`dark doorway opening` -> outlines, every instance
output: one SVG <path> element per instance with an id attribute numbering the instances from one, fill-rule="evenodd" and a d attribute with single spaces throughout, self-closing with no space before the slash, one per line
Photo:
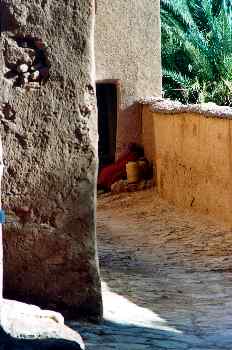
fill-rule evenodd
<path id="1" fill-rule="evenodd" d="M 97 103 L 98 109 L 98 120 L 99 142 L 99 169 L 115 161 L 116 145 L 117 123 L 118 115 L 119 93 L 119 85 L 118 81 L 101 81 L 96 84 Z"/>

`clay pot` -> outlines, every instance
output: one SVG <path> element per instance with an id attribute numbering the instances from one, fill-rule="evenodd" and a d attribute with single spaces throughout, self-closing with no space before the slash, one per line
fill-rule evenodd
<path id="1" fill-rule="evenodd" d="M 127 179 L 129 184 L 138 182 L 140 178 L 139 166 L 137 162 L 136 162 L 131 161 L 127 163 L 126 166 Z"/>

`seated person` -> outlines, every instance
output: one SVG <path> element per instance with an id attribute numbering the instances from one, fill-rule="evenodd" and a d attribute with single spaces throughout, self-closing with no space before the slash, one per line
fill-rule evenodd
<path id="1" fill-rule="evenodd" d="M 122 179 L 126 179 L 126 164 L 130 161 L 136 161 L 140 158 L 144 156 L 144 152 L 142 147 L 139 145 L 135 143 L 130 143 L 127 148 L 127 149 L 119 158 L 115 163 L 107 166 L 103 168 L 102 169 L 99 174 L 98 179 L 98 189 L 104 190 L 106 191 L 110 191 L 111 187 L 112 184 Z"/>

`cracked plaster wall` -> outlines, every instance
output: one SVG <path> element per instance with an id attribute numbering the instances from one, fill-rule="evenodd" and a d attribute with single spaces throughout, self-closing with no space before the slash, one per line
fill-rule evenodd
<path id="1" fill-rule="evenodd" d="M 5 172 L 2 197 L 7 214 L 7 222 L 4 228 L 4 296 L 38 304 L 43 307 L 59 310 L 69 317 L 77 318 L 81 316 L 99 318 L 102 312 L 101 292 L 95 238 L 95 188 L 97 157 L 97 131 L 94 83 L 93 40 L 94 12 L 94 0 L 67 1 L 39 0 L 35 2 L 24 0 L 2 0 L 0 7 L 1 35 L 0 42 L 0 131 L 2 136 L 5 162 Z M 36 87 L 14 86 L 14 80 L 8 77 L 9 69 L 6 63 L 5 51 L 6 43 L 18 37 L 39 38 L 45 43 L 51 64 L 48 80 Z"/>

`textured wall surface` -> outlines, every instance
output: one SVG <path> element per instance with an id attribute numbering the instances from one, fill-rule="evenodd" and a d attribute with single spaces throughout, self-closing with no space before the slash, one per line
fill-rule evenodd
<path id="1" fill-rule="evenodd" d="M 160 12 L 158 0 L 130 0 L 122 1 L 118 0 L 112 1 L 102 0 L 98 0 L 96 23 L 95 46 L 96 68 L 97 80 L 112 79 L 117 79 L 121 80 L 121 109 L 118 123 L 117 152 L 120 152 L 129 141 L 140 141 L 140 133 L 141 123 L 140 108 L 134 104 L 138 97 L 161 94 L 161 71 L 160 48 Z"/>
<path id="2" fill-rule="evenodd" d="M 154 161 L 155 153 L 155 149 L 154 128 L 154 122 L 153 113 L 148 106 L 141 106 L 142 110 L 142 145 L 143 143 L 145 157 L 150 161 Z"/>
<path id="3" fill-rule="evenodd" d="M 158 190 L 161 196 L 166 199 L 181 207 L 194 209 L 204 214 L 209 214 L 221 220 L 232 222 L 232 179 L 231 175 L 232 169 L 232 119 L 228 118 L 206 117 L 198 113 L 180 113 L 168 114 L 153 112 L 154 130 L 154 162 L 157 168 L 157 182 Z M 147 118 L 151 117 L 151 113 L 149 107 L 145 107 L 142 112 L 147 114 Z"/>
<path id="4" fill-rule="evenodd" d="M 64 312 L 68 316 L 77 318 L 81 316 L 100 317 L 102 310 L 100 284 L 95 242 L 95 189 L 97 142 L 96 106 L 94 89 L 93 30 L 95 9 L 93 0 L 68 1 L 40 0 L 34 2 L 26 0 L 2 0 L 0 9 L 1 19 L 0 86 L 0 121 L 6 167 L 3 188 L 3 202 L 8 214 L 7 223 L 4 232 L 4 251 L 5 257 L 4 286 L 5 296 L 37 304 Z M 32 75 L 26 76 L 21 65 L 26 63 L 32 73 L 35 56 L 40 77 L 34 81 Z M 41 42 L 35 47 L 35 42 Z"/>

